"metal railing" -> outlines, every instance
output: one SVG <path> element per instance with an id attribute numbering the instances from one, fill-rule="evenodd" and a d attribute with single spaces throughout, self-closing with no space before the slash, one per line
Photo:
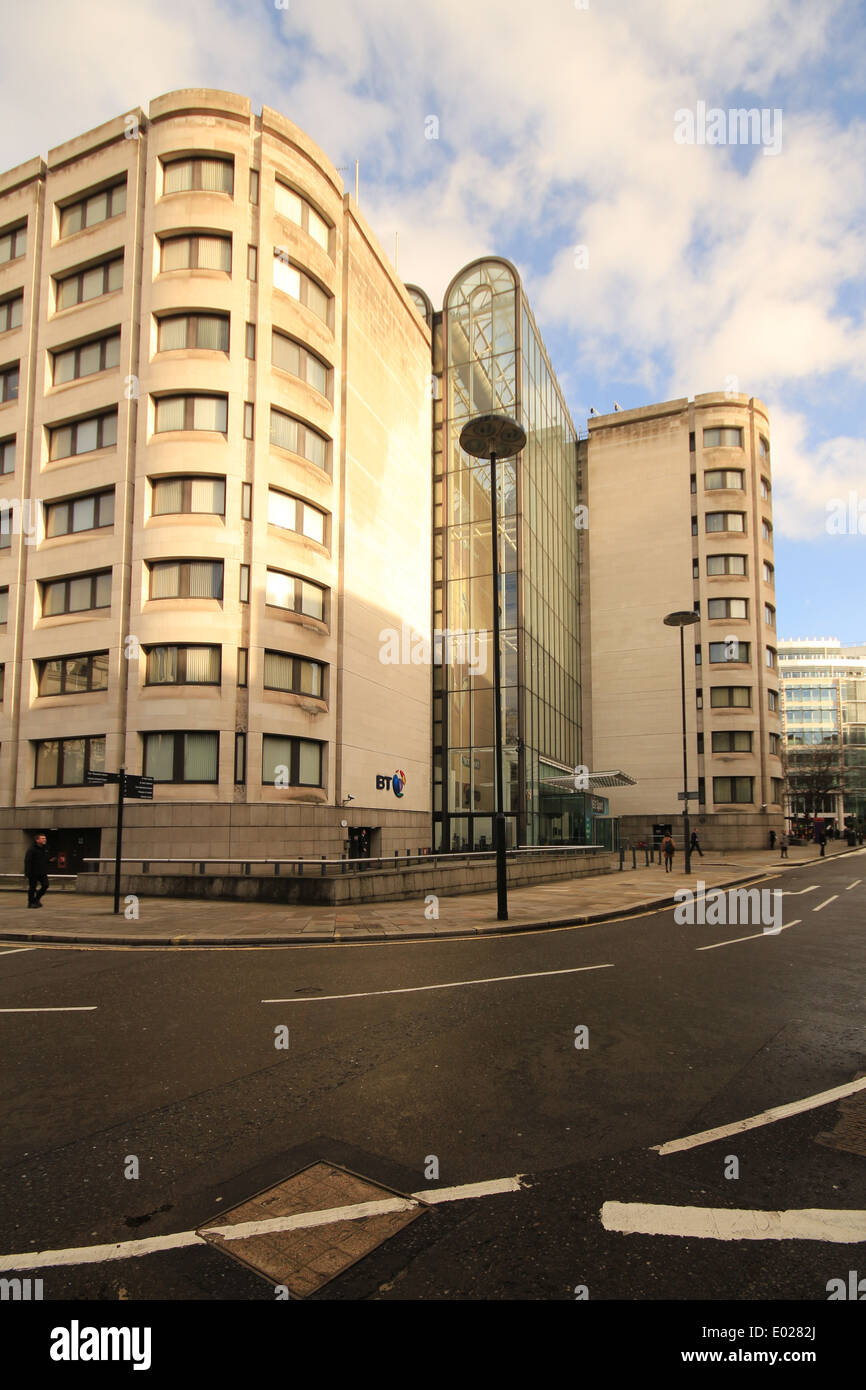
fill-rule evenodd
<path id="1" fill-rule="evenodd" d="M 217 866 L 223 866 L 240 876 L 251 876 L 254 866 L 272 869 L 273 875 L 279 877 L 283 869 L 302 877 L 308 865 L 311 874 L 323 877 L 370 871 L 375 866 L 379 866 L 380 871 L 396 871 L 425 866 L 461 867 L 483 861 L 495 861 L 495 851 L 462 851 L 433 854 L 421 848 L 414 855 L 409 849 L 402 855 L 397 851 L 391 856 L 365 858 L 285 856 L 279 859 L 263 859 L 216 857 L 204 858 L 173 858 L 153 856 L 122 857 L 121 865 L 139 864 L 143 874 L 150 873 L 152 865 L 193 865 L 199 875 L 215 872 Z M 602 844 L 557 846 L 521 846 L 507 851 L 507 858 L 514 861 L 540 854 L 553 855 L 564 854 L 576 857 L 594 852 L 608 852 Z M 83 864 L 115 866 L 115 857 L 83 858 Z"/>

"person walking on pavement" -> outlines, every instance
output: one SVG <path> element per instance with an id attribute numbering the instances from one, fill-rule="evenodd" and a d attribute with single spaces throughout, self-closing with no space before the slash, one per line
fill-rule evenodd
<path id="1" fill-rule="evenodd" d="M 29 847 L 25 855 L 24 874 L 28 881 L 28 908 L 42 908 L 41 899 L 49 889 L 47 840 L 45 834 L 40 832 L 36 835 L 34 844 Z"/>
<path id="2" fill-rule="evenodd" d="M 788 859 L 788 849 L 789 839 L 787 834 L 783 831 L 779 838 L 780 852 L 781 858 Z"/>
<path id="3" fill-rule="evenodd" d="M 701 849 L 697 832 L 693 831 L 691 835 L 690 846 L 690 850 L 691 854 L 697 853 L 703 858 L 703 853 Z"/>
<path id="4" fill-rule="evenodd" d="M 670 834 L 666 834 L 663 839 L 661 846 L 664 857 L 666 872 L 672 872 L 673 857 L 675 852 L 675 844 Z"/>
<path id="5" fill-rule="evenodd" d="M 825 851 L 827 840 L 826 833 L 822 831 L 819 838 L 820 852 L 820 857 L 825 857 Z"/>

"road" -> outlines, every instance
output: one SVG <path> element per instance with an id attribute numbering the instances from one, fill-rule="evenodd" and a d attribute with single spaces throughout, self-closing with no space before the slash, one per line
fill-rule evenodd
<path id="1" fill-rule="evenodd" d="M 605 1203 L 650 1204 L 649 1222 L 680 1221 L 682 1208 L 863 1212 L 866 1207 L 866 1089 L 670 1154 L 654 1147 L 855 1083 L 866 1072 L 863 1000 L 866 957 L 866 850 L 774 877 L 763 886 L 784 891 L 783 932 L 767 935 L 760 927 L 679 925 L 671 909 L 592 926 L 494 938 L 246 949 L 0 948 L 0 1031 L 4 1060 L 0 1165 L 6 1201 L 0 1223 L 0 1253 L 66 1251 L 190 1231 L 311 1162 L 323 1159 L 406 1193 L 520 1176 L 520 1190 L 439 1204 L 312 1296 L 316 1299 L 784 1299 L 827 1300 L 827 1282 L 865 1264 L 862 1247 L 828 1239 L 740 1240 L 607 1229 L 600 1213 L 633 1215 Z M 53 1257 L 29 1271 L 43 1278 L 46 1299 L 274 1299 L 272 1286 L 218 1249 L 198 1245 L 121 1259 L 61 1264 Z M 288 1029 L 288 1048 L 277 1048 L 278 1029 Z"/>

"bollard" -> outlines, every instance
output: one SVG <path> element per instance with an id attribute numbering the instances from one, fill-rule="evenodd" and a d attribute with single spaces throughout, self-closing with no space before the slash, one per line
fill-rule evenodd
<path id="1" fill-rule="evenodd" d="M 636 849 L 632 846 L 632 868 L 636 870 Z"/>

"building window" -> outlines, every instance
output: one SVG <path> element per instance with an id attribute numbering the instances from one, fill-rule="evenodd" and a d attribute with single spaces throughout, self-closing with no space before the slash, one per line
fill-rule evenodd
<path id="1" fill-rule="evenodd" d="M 703 776 L 698 778 L 698 802 L 700 806 L 705 806 L 706 802 L 706 780 Z"/>
<path id="2" fill-rule="evenodd" d="M 264 673 L 263 684 L 265 689 L 312 696 L 318 698 L 323 698 L 325 665 L 311 659 L 273 650 L 266 650 L 264 654 Z"/>
<path id="3" fill-rule="evenodd" d="M 236 785 L 244 784 L 246 780 L 246 732 L 236 732 L 235 738 L 234 780 Z"/>
<path id="4" fill-rule="evenodd" d="M 163 173 L 163 195 L 191 191 L 204 191 L 233 195 L 233 163 L 232 159 L 205 157 L 162 159 Z"/>
<path id="5" fill-rule="evenodd" d="M 698 520 L 696 516 L 692 516 L 691 521 L 691 536 L 698 536 Z"/>
<path id="6" fill-rule="evenodd" d="M 146 648 L 146 685 L 219 685 L 221 681 L 221 647 L 217 645 L 201 645 L 179 646 L 171 645 Z"/>
<path id="7" fill-rule="evenodd" d="M 771 493 L 771 485 L 768 479 L 762 476 L 760 480 L 760 495 L 763 500 L 769 500 Z"/>
<path id="8" fill-rule="evenodd" d="M 330 370 L 327 364 L 301 344 L 285 334 L 274 329 L 272 336 L 272 366 L 304 381 L 325 396 L 330 397 Z"/>
<path id="9" fill-rule="evenodd" d="M 315 506 L 287 493 L 271 488 L 268 494 L 268 523 L 284 529 L 289 530 L 314 540 L 321 544 L 325 544 L 325 532 L 326 514 Z"/>
<path id="10" fill-rule="evenodd" d="M 692 565 L 692 576 L 694 580 L 699 579 L 699 561 L 697 558 L 693 558 Z"/>
<path id="11" fill-rule="evenodd" d="M 8 586 L 0 588 L 0 624 L 6 624 L 8 621 L 8 609 L 9 591 Z"/>
<path id="12" fill-rule="evenodd" d="M 188 430 L 193 430 L 227 433 L 227 395 L 196 395 L 160 397 L 154 401 L 155 411 L 154 433 Z"/>
<path id="13" fill-rule="evenodd" d="M 702 688 L 696 688 L 696 709 L 703 709 L 703 692 Z"/>
<path id="14" fill-rule="evenodd" d="M 15 466 L 15 455 L 16 437 L 12 436 L 4 439 L 0 440 L 0 475 L 14 472 Z"/>
<path id="15" fill-rule="evenodd" d="M 112 334 L 53 354 L 52 384 L 57 386 L 117 367 L 120 360 L 120 333 Z"/>
<path id="16" fill-rule="evenodd" d="M 763 579 L 766 584 L 773 586 L 774 584 L 774 566 L 768 562 L 764 561 L 763 564 Z"/>
<path id="17" fill-rule="evenodd" d="M 328 441 L 310 426 L 291 416 L 272 407 L 270 419 L 270 443 L 276 447 L 282 448 L 299 455 L 324 471 L 328 471 Z"/>
<path id="18" fill-rule="evenodd" d="M 769 444 L 764 436 L 759 435 L 759 457 L 763 460 L 769 459 Z"/>
<path id="19" fill-rule="evenodd" d="M 198 598 L 221 599 L 223 592 L 223 565 L 222 561 L 178 560 L 147 562 L 150 573 L 149 599 L 154 600 L 172 598 Z"/>
<path id="20" fill-rule="evenodd" d="M 731 531 L 729 532 L 745 532 L 745 513 L 737 512 L 708 512 L 705 517 L 706 531 L 708 533 Z"/>
<path id="21" fill-rule="evenodd" d="M 704 428 L 703 433 L 703 448 L 720 447 L 743 447 L 743 428 L 729 427 L 717 427 L 715 428 Z"/>
<path id="22" fill-rule="evenodd" d="M 765 663 L 768 668 L 776 669 L 777 665 L 777 650 L 767 645 L 765 652 Z"/>
<path id="23" fill-rule="evenodd" d="M 241 519 L 246 520 L 251 520 L 252 498 L 252 485 L 249 483 L 242 483 L 241 492 Z"/>
<path id="24" fill-rule="evenodd" d="M 331 296 L 308 275 L 298 267 L 289 263 L 288 254 L 284 248 L 275 247 L 273 280 L 274 288 L 303 304 L 330 327 L 330 314 Z"/>
<path id="25" fill-rule="evenodd" d="M 219 734 L 215 732 L 159 732 L 143 734 L 144 752 L 144 773 L 156 782 L 193 783 L 216 783 L 218 779 Z"/>
<path id="26" fill-rule="evenodd" d="M 46 504 L 45 511 L 45 536 L 50 538 L 112 526 L 114 521 L 114 488 L 104 491 Z"/>
<path id="27" fill-rule="evenodd" d="M 252 282 L 257 282 L 257 247 L 249 244 L 248 249 L 247 278 Z"/>
<path id="28" fill-rule="evenodd" d="M 774 629 L 776 625 L 776 612 L 775 607 L 765 602 L 764 607 L 764 619 L 766 624 Z"/>
<path id="29" fill-rule="evenodd" d="M 42 618 L 108 608 L 111 604 L 111 569 L 97 572 L 73 576 L 65 579 L 46 581 L 41 584 L 42 606 Z"/>
<path id="30" fill-rule="evenodd" d="M 735 639 L 731 642 L 710 642 L 709 647 L 709 659 L 711 663 L 722 663 L 729 661 L 748 663 L 750 659 L 751 642 Z"/>
<path id="31" fill-rule="evenodd" d="M 152 479 L 152 515 L 185 514 L 212 514 L 225 516 L 225 481 L 224 477 L 200 476 L 172 476 Z"/>
<path id="32" fill-rule="evenodd" d="M 237 685 L 242 688 L 246 687 L 248 683 L 248 649 L 240 646 L 237 650 Z"/>
<path id="33" fill-rule="evenodd" d="M 254 405 L 250 402 L 245 402 L 244 409 L 244 426 L 243 433 L 245 439 L 250 440 L 254 439 Z"/>
<path id="34" fill-rule="evenodd" d="M 229 352 L 229 315 L 191 314 L 165 316 L 158 319 L 158 352 L 186 349 L 197 349 Z"/>
<path id="35" fill-rule="evenodd" d="M 768 690 L 768 708 L 770 712 L 777 712 L 779 707 L 778 698 L 778 691 L 772 690 Z"/>
<path id="36" fill-rule="evenodd" d="M 696 445 L 695 432 L 689 432 L 689 452 L 693 454 L 695 451 Z"/>
<path id="37" fill-rule="evenodd" d="M 769 733 L 769 750 L 771 755 L 779 755 L 780 749 L 780 735 L 775 733 Z"/>
<path id="38" fill-rule="evenodd" d="M 11 549 L 12 539 L 13 508 L 10 502 L 0 501 L 0 550 Z"/>
<path id="39" fill-rule="evenodd" d="M 754 778 L 749 776 L 741 777 L 713 777 L 713 799 L 715 804 L 749 803 L 753 802 L 753 788 Z"/>
<path id="40" fill-rule="evenodd" d="M 19 391 L 19 363 L 0 369 L 0 404 L 17 400 Z"/>
<path id="41" fill-rule="evenodd" d="M 62 207 L 59 211 L 59 234 L 61 239 L 120 215 L 126 211 L 126 182 L 125 180 Z"/>
<path id="42" fill-rule="evenodd" d="M 266 604 L 324 621 L 326 591 L 322 586 L 285 572 L 268 568 L 267 573 Z"/>
<path id="43" fill-rule="evenodd" d="M 299 226 L 311 236 L 327 254 L 329 250 L 330 230 L 329 225 L 306 199 L 297 194 L 278 179 L 275 184 L 275 209 L 276 213 Z"/>
<path id="44" fill-rule="evenodd" d="M 773 528 L 770 522 L 766 519 L 762 519 L 762 539 L 766 542 L 772 544 L 773 534 Z"/>
<path id="45" fill-rule="evenodd" d="M 60 311 L 103 296 L 121 288 L 123 279 L 123 257 L 121 256 L 55 280 L 56 288 L 56 310 Z"/>
<path id="46" fill-rule="evenodd" d="M 84 785 L 88 771 L 104 771 L 105 757 L 105 735 L 39 741 L 35 741 L 35 788 L 46 787 Z"/>
<path id="47" fill-rule="evenodd" d="M 256 354 L 256 325 L 253 323 L 247 323 L 245 337 L 245 357 L 250 360 L 255 360 Z"/>
<path id="48" fill-rule="evenodd" d="M 744 752 L 749 754 L 752 750 L 752 733 L 748 731 L 713 731 L 712 736 L 712 753 Z"/>
<path id="49" fill-rule="evenodd" d="M 318 741 L 264 734 L 263 739 L 262 770 L 262 784 L 322 787 L 322 756 L 323 744 Z"/>
<path id="50" fill-rule="evenodd" d="M 704 754 L 704 733 L 700 731 L 697 735 L 697 752 L 700 756 Z"/>
<path id="51" fill-rule="evenodd" d="M 729 575 L 745 576 L 747 572 L 747 557 L 741 554 L 707 555 L 706 567 L 708 576 Z"/>
<path id="52" fill-rule="evenodd" d="M 0 265 L 24 256 L 26 247 L 26 222 L 0 233 Z"/>
<path id="53" fill-rule="evenodd" d="M 23 291 L 0 302 L 0 334 L 21 326 L 23 319 Z"/>
<path id="54" fill-rule="evenodd" d="M 259 201 L 259 197 L 260 175 L 258 169 L 250 168 L 249 173 L 249 202 L 254 205 L 258 205 Z"/>
<path id="55" fill-rule="evenodd" d="M 748 619 L 748 600 L 736 598 L 710 598 L 708 602 L 708 618 L 712 620 L 721 619 Z"/>
<path id="56" fill-rule="evenodd" d="M 702 665 L 702 653 L 700 645 L 696 645 L 694 649 L 694 658 L 696 667 Z"/>
<path id="57" fill-rule="evenodd" d="M 116 409 L 103 415 L 84 418 L 65 425 L 49 428 L 49 459 L 53 461 L 116 446 L 117 438 L 118 415 Z"/>
<path id="58" fill-rule="evenodd" d="M 710 704 L 712 708 L 751 708 L 751 687 L 745 686 L 724 687 L 716 686 L 711 689 L 711 695 Z"/>
<path id="59" fill-rule="evenodd" d="M 231 238 L 213 235 L 181 235 L 161 239 L 161 272 L 180 270 L 212 270 L 231 273 Z"/>
<path id="60" fill-rule="evenodd" d="M 0 664 L 0 704 L 5 697 L 5 664 Z"/>
<path id="61" fill-rule="evenodd" d="M 691 494 L 696 494 L 697 490 L 697 478 L 695 474 L 692 474 L 690 478 L 690 490 Z"/>
<path id="62" fill-rule="evenodd" d="M 248 603 L 250 599 L 250 565 L 241 563 L 239 573 L 239 601 L 243 603 Z"/>
<path id="63" fill-rule="evenodd" d="M 108 684 L 108 651 L 63 657 L 36 662 L 37 686 L 39 697 L 58 696 L 107 690 Z"/>
<path id="64" fill-rule="evenodd" d="M 784 784 L 783 779 L 779 778 L 771 778 L 771 798 L 773 804 L 782 805 Z"/>
<path id="65" fill-rule="evenodd" d="M 704 482 L 705 490 L 736 489 L 744 489 L 744 474 L 742 470 L 709 470 L 704 473 Z"/>

